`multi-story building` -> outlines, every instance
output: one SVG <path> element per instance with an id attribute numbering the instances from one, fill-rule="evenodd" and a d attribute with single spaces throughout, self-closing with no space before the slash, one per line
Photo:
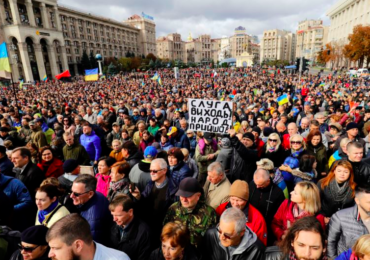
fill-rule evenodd
<path id="1" fill-rule="evenodd" d="M 360 24 L 370 24 L 370 0 L 362 0 L 358 1 L 352 0 L 340 0 L 328 10 L 326 14 L 330 19 L 330 25 L 328 35 L 327 42 L 336 42 L 345 44 L 348 43 L 348 37 L 353 31 L 353 27 Z"/>
<path id="2" fill-rule="evenodd" d="M 318 53 L 324 46 L 327 41 L 327 39 L 329 28 L 328 26 L 324 26 L 322 20 L 306 20 L 299 23 L 297 33 L 296 57 L 304 57 L 312 61 L 316 60 Z"/>
<path id="3" fill-rule="evenodd" d="M 141 48 L 140 52 L 145 56 L 151 53 L 155 55 L 156 53 L 156 26 L 153 20 L 150 20 L 145 18 L 138 15 L 133 15 L 133 16 L 128 19 L 129 20 L 124 21 L 124 23 L 135 27 L 135 28 L 139 29 L 139 47 Z"/>
<path id="4" fill-rule="evenodd" d="M 212 60 L 211 49 L 211 36 L 206 34 L 202 35 L 201 34 L 198 38 L 194 39 L 191 38 L 191 40 L 185 43 L 185 52 L 186 58 L 185 60 L 187 63 L 192 62 L 198 63 L 203 62 L 209 62 Z"/>
<path id="5" fill-rule="evenodd" d="M 241 26 L 240 26 L 235 29 L 234 34 L 234 35 L 230 37 L 230 43 L 231 57 L 235 57 L 239 56 L 246 51 L 251 54 L 252 52 L 252 40 L 254 40 L 252 36 L 248 35 L 245 28 Z"/>
<path id="6" fill-rule="evenodd" d="M 172 33 L 165 37 L 159 37 L 156 42 L 156 46 L 157 50 L 156 52 L 158 57 L 162 59 L 175 60 L 180 60 L 184 62 L 185 60 L 185 45 L 183 41 L 181 39 L 181 35 L 177 33 Z"/>
<path id="7" fill-rule="evenodd" d="M 285 60 L 291 62 L 295 59 L 296 41 L 296 35 L 288 31 L 276 29 L 271 30 L 264 30 L 261 45 L 261 50 L 260 61 L 269 60 Z"/>
<path id="8" fill-rule="evenodd" d="M 0 0 L 0 23 L 4 40 L 7 44 L 14 82 L 22 78 L 26 81 L 41 80 L 45 75 L 51 78 L 65 70 L 69 69 L 72 75 L 77 74 L 81 70 L 78 65 L 82 56 L 83 50 L 94 55 L 98 53 L 104 57 L 124 57 L 128 51 L 138 56 L 147 54 L 149 49 L 155 53 L 155 28 L 153 36 L 144 31 L 153 30 L 153 22 L 143 18 L 145 26 L 138 28 L 132 21 L 140 20 L 135 16 L 126 22 L 120 22 L 58 5 L 56 0 L 41 0 L 37 1 L 31 0 Z"/>
<path id="9" fill-rule="evenodd" d="M 172 60 L 176 59 L 172 52 L 175 41 L 178 43 L 180 53 L 182 49 L 182 43 L 184 46 L 185 55 L 177 57 L 186 63 L 193 62 L 197 63 L 202 62 L 212 62 L 210 61 L 218 62 L 228 58 L 241 56 L 243 54 L 248 53 L 255 56 L 258 61 L 259 59 L 260 51 L 260 47 L 257 43 L 259 37 L 248 35 L 244 27 L 239 26 L 234 30 L 234 36 L 211 39 L 211 36 L 206 34 L 193 39 L 190 33 L 186 42 L 182 42 L 179 34 L 170 34 L 165 37 L 159 37 L 157 40 L 157 53 L 159 58 Z M 176 36 L 178 41 L 173 40 Z"/>

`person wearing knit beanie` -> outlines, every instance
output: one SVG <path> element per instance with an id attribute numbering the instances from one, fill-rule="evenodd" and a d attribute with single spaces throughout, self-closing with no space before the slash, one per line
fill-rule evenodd
<path id="1" fill-rule="evenodd" d="M 216 210 L 217 215 L 221 216 L 224 211 L 232 207 L 241 210 L 245 214 L 246 218 L 246 226 L 252 230 L 257 236 L 260 241 L 267 245 L 267 226 L 263 216 L 256 208 L 249 203 L 249 186 L 247 182 L 243 180 L 235 180 L 231 186 L 229 192 L 229 202 L 226 202 L 220 205 Z"/>
<path id="2" fill-rule="evenodd" d="M 241 180 L 237 180 L 231 185 L 229 193 L 229 197 L 236 197 L 245 201 L 246 202 L 248 201 L 249 197 L 249 187 L 247 182 Z M 242 208 L 237 207 L 240 209 Z"/>

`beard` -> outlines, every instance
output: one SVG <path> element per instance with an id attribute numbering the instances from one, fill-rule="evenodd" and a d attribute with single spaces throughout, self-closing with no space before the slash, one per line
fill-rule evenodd
<path id="1" fill-rule="evenodd" d="M 53 257 L 50 259 L 55 260 L 81 260 L 81 257 L 76 255 L 76 254 L 71 250 L 69 255 L 64 257 L 65 256 L 61 256 L 64 258 L 59 258 Z"/>

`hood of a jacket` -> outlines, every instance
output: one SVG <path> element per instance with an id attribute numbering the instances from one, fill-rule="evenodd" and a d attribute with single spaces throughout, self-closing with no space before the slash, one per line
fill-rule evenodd
<path id="1" fill-rule="evenodd" d="M 247 226 L 243 237 L 240 243 L 233 253 L 233 255 L 241 254 L 248 248 L 253 244 L 256 242 L 257 238 L 256 234 L 253 232 L 252 232 Z"/>
<path id="2" fill-rule="evenodd" d="M 143 160 L 139 162 L 138 167 L 142 172 L 148 172 L 149 174 L 150 170 L 150 166 L 151 162 L 147 162 Z"/>
<path id="3" fill-rule="evenodd" d="M 132 155 L 128 155 L 130 156 L 126 159 L 128 160 L 139 159 L 139 160 L 143 159 L 143 154 L 139 151 L 138 151 Z"/>
<path id="4" fill-rule="evenodd" d="M 42 131 L 40 126 L 35 126 L 32 130 L 33 132 L 37 132 Z"/>

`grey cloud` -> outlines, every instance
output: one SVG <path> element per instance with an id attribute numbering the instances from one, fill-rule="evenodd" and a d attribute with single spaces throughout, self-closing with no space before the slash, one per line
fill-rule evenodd
<path id="1" fill-rule="evenodd" d="M 264 0 L 256 1 L 230 0 L 226 1 L 214 0 L 188 0 L 184 1 L 176 0 L 158 0 L 154 1 L 142 0 L 106 0 L 103 2 L 100 0 L 59 0 L 59 3 L 74 7 L 80 10 L 122 21 L 134 14 L 139 14 L 143 11 L 155 18 L 157 33 L 157 37 L 169 34 L 167 33 L 177 32 L 181 34 L 184 41 L 188 36 L 191 31 L 194 38 L 201 34 L 210 34 L 214 38 L 218 38 L 232 35 L 235 28 L 240 25 L 246 28 L 248 34 L 261 35 L 264 30 L 277 28 L 293 31 L 297 29 L 298 22 L 307 19 L 324 19 L 324 23 L 328 24 L 329 21 L 325 14 L 329 7 L 339 0 L 312 0 L 308 1 L 286 0 Z"/>

